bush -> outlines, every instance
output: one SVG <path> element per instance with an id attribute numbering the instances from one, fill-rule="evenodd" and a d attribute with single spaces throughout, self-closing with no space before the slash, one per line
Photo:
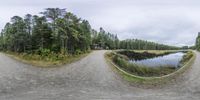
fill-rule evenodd
<path id="1" fill-rule="evenodd" d="M 76 50 L 75 53 L 75 55 L 79 55 L 83 53 L 81 50 Z"/>
<path id="2" fill-rule="evenodd" d="M 36 51 L 36 54 L 38 54 L 42 56 L 43 57 L 47 56 L 52 52 L 48 49 L 40 49 Z"/>

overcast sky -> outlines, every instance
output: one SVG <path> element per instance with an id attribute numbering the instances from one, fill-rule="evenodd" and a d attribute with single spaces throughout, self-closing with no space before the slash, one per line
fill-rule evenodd
<path id="1" fill-rule="evenodd" d="M 105 30 L 118 35 L 120 39 L 134 38 L 143 39 L 170 45 L 182 46 L 183 45 L 193 45 L 195 41 L 198 31 L 200 31 L 200 0 L 3 0 L 0 4 L 0 29 L 2 29 L 6 22 L 10 21 L 10 18 L 15 15 L 23 16 L 28 13 L 33 14 L 37 14 L 45 9 L 43 8 L 53 7 L 66 8 L 67 10 L 72 12 L 78 16 L 89 21 L 92 27 L 97 30 L 102 26 Z"/>

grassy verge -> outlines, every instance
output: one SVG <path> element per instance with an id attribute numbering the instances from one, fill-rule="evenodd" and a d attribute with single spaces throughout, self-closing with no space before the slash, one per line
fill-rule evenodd
<path id="1" fill-rule="evenodd" d="M 174 72 L 174 70 L 176 70 L 174 67 L 166 66 L 148 67 L 149 66 L 140 65 L 132 63 L 130 63 L 126 60 L 122 58 L 115 55 L 113 58 L 110 58 L 114 60 L 111 60 L 123 70 L 129 73 L 139 76 L 147 77 L 152 76 L 161 76 L 166 75 L 170 73 Z"/>
<path id="2" fill-rule="evenodd" d="M 136 75 L 131 74 L 128 72 L 124 70 L 114 63 L 110 58 L 109 53 L 108 53 L 105 55 L 107 62 L 111 65 L 115 72 L 119 73 L 122 78 L 131 83 L 136 83 L 140 85 L 158 85 L 169 82 L 170 80 L 174 79 L 178 76 L 185 72 L 186 70 L 190 68 L 190 67 L 193 63 L 196 57 L 196 56 L 193 52 L 189 52 L 193 55 L 188 61 L 188 59 L 184 61 L 184 64 L 182 68 L 181 66 L 181 68 L 177 70 L 172 73 L 162 76 L 158 77 L 148 77 Z"/>
<path id="3" fill-rule="evenodd" d="M 34 66 L 45 68 L 57 67 L 62 65 L 71 63 L 77 61 L 86 56 L 91 52 L 83 53 L 85 54 L 74 55 L 70 55 L 54 54 L 50 54 L 47 56 L 43 56 L 36 54 L 31 54 L 21 53 L 7 52 L 3 52 L 8 56 L 24 63 L 33 65 Z"/>

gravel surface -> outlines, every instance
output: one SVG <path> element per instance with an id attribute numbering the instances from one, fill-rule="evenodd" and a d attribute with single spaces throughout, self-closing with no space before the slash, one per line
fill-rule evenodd
<path id="1" fill-rule="evenodd" d="M 162 88 L 155 88 L 147 89 L 130 86 L 122 81 L 112 70 L 106 62 L 103 54 L 107 51 L 102 50 L 100 51 L 95 51 L 90 54 L 86 57 L 77 62 L 57 68 L 41 68 L 35 67 L 19 62 L 8 57 L 1 53 L 0 54 L 0 100 L 200 100 L 200 53 L 196 52 L 197 56 L 195 62 L 192 66 L 192 68 L 182 75 L 178 77 L 176 82 Z"/>

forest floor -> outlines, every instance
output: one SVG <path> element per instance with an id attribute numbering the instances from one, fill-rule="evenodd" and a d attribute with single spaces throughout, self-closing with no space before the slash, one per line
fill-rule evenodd
<path id="1" fill-rule="evenodd" d="M 200 53 L 196 51 L 196 59 L 189 70 L 180 76 L 171 83 L 165 86 L 157 88 L 142 88 L 131 86 L 121 79 L 112 69 L 105 60 L 104 55 L 107 51 L 103 50 L 98 51 L 94 51 L 87 56 L 80 60 L 76 62 L 56 68 L 40 68 L 19 62 L 9 57 L 2 53 L 0 53 L 0 100 L 134 100 L 196 100 L 200 100 Z"/>

